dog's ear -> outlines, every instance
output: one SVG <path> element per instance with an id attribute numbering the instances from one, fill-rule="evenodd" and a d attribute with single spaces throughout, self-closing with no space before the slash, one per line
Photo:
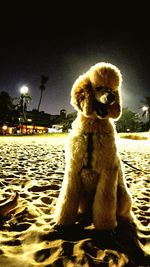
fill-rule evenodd
<path id="1" fill-rule="evenodd" d="M 72 88 L 71 95 L 71 103 L 74 108 L 79 111 L 79 110 L 86 116 L 90 115 L 92 113 L 93 97 L 93 92 L 91 83 L 89 78 L 84 74 L 85 75 L 79 76 L 79 77 L 75 82 Z"/>

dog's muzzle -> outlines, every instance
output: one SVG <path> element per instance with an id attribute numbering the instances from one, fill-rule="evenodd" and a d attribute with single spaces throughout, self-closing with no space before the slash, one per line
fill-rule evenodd
<path id="1" fill-rule="evenodd" d="M 103 118 L 107 116 L 108 114 L 107 108 L 109 104 L 110 105 L 114 104 L 115 100 L 115 95 L 113 93 L 110 89 L 104 89 L 101 91 L 96 93 L 95 96 L 93 104 L 93 108 L 96 112 L 98 115 L 99 116 Z"/>

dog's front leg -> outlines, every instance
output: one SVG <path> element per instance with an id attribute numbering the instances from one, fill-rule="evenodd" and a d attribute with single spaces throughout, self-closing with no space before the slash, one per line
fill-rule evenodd
<path id="1" fill-rule="evenodd" d="M 117 181 L 117 168 L 115 168 L 111 169 L 103 170 L 99 178 L 99 180 L 97 186 L 95 197 L 93 205 L 93 222 L 96 229 L 101 230 L 110 230 L 114 229 L 117 225 L 116 216 L 116 205 L 117 197 L 116 199 Z"/>
<path id="2" fill-rule="evenodd" d="M 58 199 L 56 205 L 56 207 L 54 215 L 55 220 L 57 224 L 64 225 L 64 226 L 71 225 L 74 223 L 77 217 L 78 208 L 79 204 L 80 188 L 81 188 L 80 184 L 79 177 L 78 173 L 74 171 L 74 172 L 70 170 L 66 171 L 62 186 L 62 188 Z"/>
<path id="3" fill-rule="evenodd" d="M 132 211 L 132 200 L 130 192 L 126 184 L 126 183 L 123 170 L 121 169 L 123 168 L 121 164 L 120 162 L 120 164 L 118 174 L 118 179 L 117 196 L 117 216 L 118 218 L 123 220 L 127 220 L 131 222 L 134 221 L 134 215 Z"/>

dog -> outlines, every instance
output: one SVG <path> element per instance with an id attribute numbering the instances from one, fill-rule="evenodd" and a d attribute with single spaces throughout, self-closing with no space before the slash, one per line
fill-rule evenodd
<path id="1" fill-rule="evenodd" d="M 109 63 L 101 62 L 93 66 L 85 73 L 79 76 L 73 85 L 71 92 L 71 103 L 77 111 L 77 117 L 72 125 L 72 129 L 68 135 L 65 151 L 66 159 L 65 173 L 60 194 L 57 201 L 54 216 L 57 225 L 68 226 L 75 224 L 78 214 L 91 214 L 94 227 L 98 230 L 110 230 L 115 228 L 119 219 L 133 222 L 132 205 L 132 199 L 125 180 L 123 168 L 120 157 L 117 150 L 116 141 L 116 133 L 114 121 L 120 117 L 122 108 L 121 97 L 121 92 L 122 76 L 119 69 L 115 66 Z"/>

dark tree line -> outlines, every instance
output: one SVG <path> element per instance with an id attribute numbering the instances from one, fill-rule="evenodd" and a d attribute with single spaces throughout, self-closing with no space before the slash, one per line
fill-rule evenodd
<path id="1" fill-rule="evenodd" d="M 117 131 L 120 132 L 129 132 L 127 131 L 133 132 L 140 131 L 141 125 L 141 121 L 139 115 L 137 113 L 133 112 L 127 108 L 123 108 L 122 110 L 122 114 L 120 118 L 116 124 Z"/>
<path id="2" fill-rule="evenodd" d="M 4 125 L 5 124 L 9 124 L 12 120 L 12 114 L 15 107 L 13 103 L 13 100 L 12 99 L 7 92 L 3 91 L 1 92 L 0 93 L 0 126 Z"/>

